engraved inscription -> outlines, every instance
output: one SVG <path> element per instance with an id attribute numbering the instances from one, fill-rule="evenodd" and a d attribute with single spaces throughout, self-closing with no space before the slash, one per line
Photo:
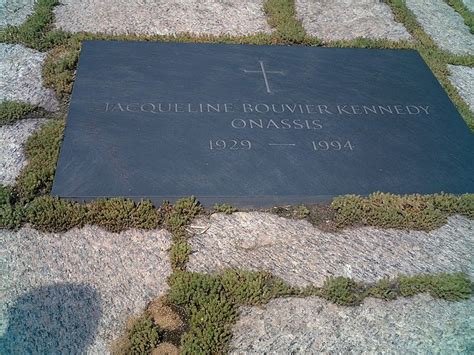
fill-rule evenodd
<path id="1" fill-rule="evenodd" d="M 320 141 L 312 141 L 312 144 L 314 151 L 327 151 L 334 150 L 332 151 L 350 150 L 354 150 L 354 145 L 348 140 L 344 142 L 345 141 L 334 140 L 332 141 L 322 140 Z"/>
<path id="2" fill-rule="evenodd" d="M 232 139 L 226 140 L 222 139 L 218 139 L 216 140 L 209 140 L 209 149 L 212 150 L 248 150 L 252 149 L 252 145 L 251 141 L 247 140 L 238 140 Z"/>
<path id="3" fill-rule="evenodd" d="M 247 73 L 259 73 L 263 75 L 264 83 L 265 81 L 266 91 L 268 93 L 272 93 L 269 82 L 268 75 L 269 74 L 276 74 L 285 75 L 284 72 L 280 71 L 268 71 L 265 69 L 263 61 L 259 61 L 260 66 L 261 70 L 257 71 L 243 69 L 244 72 Z"/>
<path id="4" fill-rule="evenodd" d="M 353 118 L 357 116 L 369 116 L 373 115 L 386 116 L 398 116 L 402 117 L 411 116 L 429 116 L 432 112 L 432 108 L 427 105 L 381 105 L 372 103 L 360 104 L 334 104 L 336 105 L 320 104 L 286 103 L 278 104 L 265 102 L 249 103 L 248 102 L 242 103 L 185 103 L 141 102 L 116 102 L 114 103 L 106 102 L 102 104 L 92 104 L 89 108 L 89 112 L 108 113 L 118 114 L 122 112 L 126 113 L 163 115 L 176 114 L 198 114 L 202 113 L 213 114 L 231 114 L 237 112 L 252 115 L 277 114 L 292 115 L 308 115 L 326 118 L 338 116 L 344 116 Z"/>

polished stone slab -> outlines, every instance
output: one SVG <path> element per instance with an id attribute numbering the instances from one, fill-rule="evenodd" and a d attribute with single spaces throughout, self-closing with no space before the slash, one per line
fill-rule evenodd
<path id="1" fill-rule="evenodd" d="M 270 46 L 129 42 L 85 41 L 83 45 L 52 194 L 76 200 L 87 200 L 103 197 L 151 198 L 156 203 L 194 194 L 205 204 L 228 202 L 238 206 L 258 206 L 322 201 L 343 194 L 369 194 L 377 190 L 399 194 L 447 192 L 459 194 L 474 191 L 474 142 L 473 135 L 417 51 Z"/>

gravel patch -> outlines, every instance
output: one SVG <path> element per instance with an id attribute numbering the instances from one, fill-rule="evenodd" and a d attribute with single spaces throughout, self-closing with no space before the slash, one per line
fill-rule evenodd
<path id="1" fill-rule="evenodd" d="M 29 228 L 23 228 L 16 232 L 0 229 L 0 247 L 2 278 L 0 333 L 7 353 L 21 354 L 32 353 L 106 353 L 109 343 L 121 334 L 127 318 L 142 311 L 149 301 L 167 291 L 166 279 L 171 272 L 167 251 L 171 244 L 169 233 L 163 230 L 147 231 L 132 230 L 116 234 L 107 232 L 97 227 L 89 226 L 82 229 L 74 229 L 62 234 L 42 233 Z M 80 329 L 76 329 L 77 318 L 87 320 Z M 35 325 L 30 331 L 29 324 L 39 323 L 43 326 Z"/>
<path id="2" fill-rule="evenodd" d="M 469 106 L 471 111 L 474 112 L 474 68 L 461 66 L 448 65 L 449 70 L 451 75 L 449 76 L 451 82 L 456 88 L 459 94 Z"/>
<path id="3" fill-rule="evenodd" d="M 474 248 L 474 221 L 458 216 L 450 218 L 448 224 L 439 229 L 429 233 L 416 231 L 382 230 L 371 228 L 348 229 L 338 233 L 328 233 L 315 228 L 309 222 L 286 219 L 270 214 L 257 212 L 249 213 L 238 212 L 231 215 L 213 214 L 209 220 L 202 218 L 194 222 L 197 231 L 209 228 L 205 233 L 194 236 L 190 241 L 193 251 L 187 267 L 192 271 L 209 273 L 229 268 L 269 271 L 294 286 L 306 286 L 310 284 L 321 286 L 327 276 L 347 276 L 359 281 L 373 282 L 385 276 L 395 276 L 400 273 L 409 274 L 462 271 L 474 277 L 474 260 L 471 255 Z"/>
<path id="4" fill-rule="evenodd" d="M 26 164 L 26 158 L 23 151 L 23 147 L 28 139 L 46 120 L 42 119 L 26 119 L 15 122 L 13 125 L 6 125 L 0 126 L 0 185 L 14 185 L 16 178 Z"/>
<path id="5" fill-rule="evenodd" d="M 470 33 L 469 29 L 465 24 L 463 19 L 455 10 L 442 0 L 406 0 L 406 5 L 416 16 L 418 21 L 426 32 L 435 42 L 439 47 L 454 54 L 461 55 L 474 55 L 474 36 Z"/>
<path id="6" fill-rule="evenodd" d="M 471 11 L 474 12 L 474 0 L 463 0 L 464 5 Z"/>
<path id="7" fill-rule="evenodd" d="M 182 33 L 187 32 L 195 34 L 210 34 L 217 35 L 221 34 L 244 35 L 271 31 L 263 11 L 263 0 L 154 0 L 140 1 L 118 0 L 63 0 L 61 5 L 56 7 L 54 11 L 56 18 L 56 27 L 72 32 L 84 31 L 98 33 L 121 34 L 134 34 L 161 35 Z"/>
<path id="8" fill-rule="evenodd" d="M 3 28 L 9 25 L 17 26 L 21 24 L 26 20 L 28 16 L 32 14 L 36 0 L 0 0 L 0 28 Z"/>
<path id="9" fill-rule="evenodd" d="M 461 302 L 450 302 L 434 299 L 427 295 L 419 295 L 412 298 L 404 298 L 388 302 L 375 299 L 367 299 L 360 307 L 342 307 L 317 298 L 307 298 L 301 299 L 293 298 L 272 300 L 265 308 L 251 307 L 242 307 L 240 319 L 234 327 L 231 345 L 235 354 L 241 353 L 252 354 L 275 353 L 284 354 L 303 353 L 360 354 L 364 353 L 391 354 L 411 353 L 428 354 L 466 354 L 473 350 L 474 342 L 474 304 L 473 299 Z"/>
<path id="10" fill-rule="evenodd" d="M 412 39 L 410 35 L 402 24 L 396 22 L 389 6 L 382 2 L 375 0 L 359 0 L 355 1 L 339 0 L 295 0 L 297 17 L 302 21 L 307 33 L 326 41 L 339 40 L 348 40 L 360 37 L 376 39 L 387 39 L 396 41 L 401 40 L 407 40 Z"/>
<path id="11" fill-rule="evenodd" d="M 46 53 L 42 53 L 25 47 L 21 45 L 0 44 L 0 101 L 19 101 L 41 106 L 47 110 L 52 111 L 56 110 L 58 106 L 53 90 L 43 87 L 43 83 L 41 75 L 42 65 L 46 57 Z"/>

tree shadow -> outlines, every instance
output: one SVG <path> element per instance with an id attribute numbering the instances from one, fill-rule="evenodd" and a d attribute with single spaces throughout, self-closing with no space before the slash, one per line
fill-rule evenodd
<path id="1" fill-rule="evenodd" d="M 60 283 L 35 289 L 19 297 L 8 311 L 8 327 L 5 334 L 0 340 L 0 354 L 74 354 L 85 353 L 88 346 L 94 341 L 97 327 L 102 313 L 100 295 L 95 289 L 86 284 Z"/>

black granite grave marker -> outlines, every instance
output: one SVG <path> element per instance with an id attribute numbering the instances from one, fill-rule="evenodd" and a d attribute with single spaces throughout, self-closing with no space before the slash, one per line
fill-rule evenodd
<path id="1" fill-rule="evenodd" d="M 85 41 L 83 45 L 52 194 L 76 200 L 87 200 L 104 197 L 150 198 L 156 203 L 193 195 L 206 204 L 227 202 L 239 206 L 257 206 L 292 203 L 315 202 L 343 194 L 369 194 L 378 190 L 400 194 L 446 192 L 458 194 L 474 191 L 474 136 L 417 52 L 403 50 L 343 49 L 299 47 L 91 41 Z"/>

